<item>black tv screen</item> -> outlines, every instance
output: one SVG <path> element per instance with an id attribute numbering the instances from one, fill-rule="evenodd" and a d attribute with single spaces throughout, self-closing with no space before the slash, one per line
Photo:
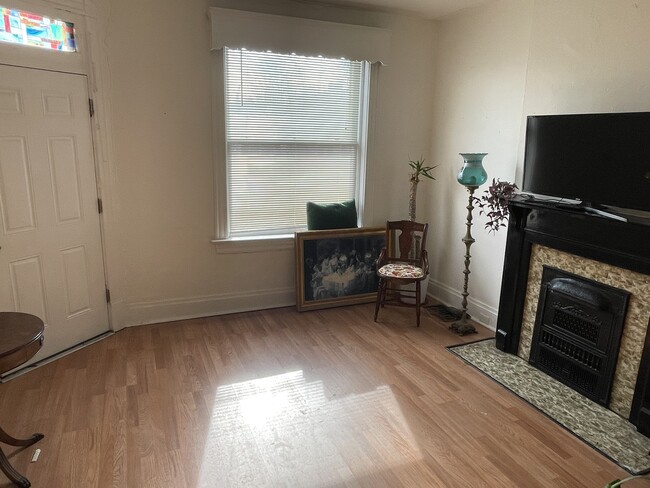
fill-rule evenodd
<path id="1" fill-rule="evenodd" d="M 596 206 L 612 206 L 646 211 L 650 211 L 650 112 L 624 113 L 528 116 L 527 122 L 524 166 L 523 191 L 540 195 L 580 200 L 585 204 Z"/>

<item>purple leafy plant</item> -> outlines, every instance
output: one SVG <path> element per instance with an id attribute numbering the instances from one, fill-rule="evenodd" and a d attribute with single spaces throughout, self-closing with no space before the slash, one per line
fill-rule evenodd
<path id="1" fill-rule="evenodd" d="M 505 227 L 509 216 L 508 204 L 518 189 L 516 184 L 505 181 L 501 181 L 498 179 L 493 179 L 491 184 L 480 197 L 474 197 L 474 203 L 480 210 L 480 215 L 486 215 L 488 219 L 484 227 L 491 232 L 497 232 L 501 227 Z"/>

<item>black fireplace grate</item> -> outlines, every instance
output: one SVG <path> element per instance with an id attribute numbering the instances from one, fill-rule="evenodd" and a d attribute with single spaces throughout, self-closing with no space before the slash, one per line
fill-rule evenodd
<path id="1" fill-rule="evenodd" d="M 572 343 L 547 331 L 542 330 L 541 343 L 547 346 L 547 349 L 551 349 L 555 351 L 559 354 L 567 357 L 596 372 L 600 371 L 602 366 L 602 358 L 598 355 L 592 353 L 580 346 Z"/>
<path id="2" fill-rule="evenodd" d="M 536 319 L 529 359 L 531 364 L 595 401 L 606 406 L 609 401 L 629 294 L 625 291 L 550 267 L 544 266 Z"/>
<path id="3" fill-rule="evenodd" d="M 554 350 L 542 346 L 539 351 L 538 365 L 548 373 L 561 380 L 566 384 L 587 396 L 595 394 L 598 384 L 598 373 L 579 366 L 566 357 Z"/>
<path id="4" fill-rule="evenodd" d="M 595 323 L 584 318 L 578 317 L 566 311 L 557 308 L 554 313 L 552 324 L 562 329 L 572 333 L 595 344 L 598 340 L 599 331 L 601 327 L 601 323 Z"/>

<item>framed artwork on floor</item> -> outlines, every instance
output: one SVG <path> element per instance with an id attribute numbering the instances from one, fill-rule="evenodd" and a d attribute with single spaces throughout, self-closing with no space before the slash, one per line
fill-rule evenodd
<path id="1" fill-rule="evenodd" d="M 382 248 L 386 246 L 385 237 L 385 228 L 381 227 L 323 230 L 299 232 L 295 234 L 296 274 L 296 304 L 299 311 L 310 310 L 369 302 L 375 301 L 378 282 L 375 265 Z"/>

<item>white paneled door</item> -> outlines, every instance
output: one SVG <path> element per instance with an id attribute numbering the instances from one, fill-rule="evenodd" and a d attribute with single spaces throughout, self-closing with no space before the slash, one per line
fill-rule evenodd
<path id="1" fill-rule="evenodd" d="M 0 65 L 0 311 L 21 311 L 39 316 L 46 324 L 44 346 L 32 362 L 52 355 L 108 331 L 108 320 L 92 140 L 86 76 Z"/>

